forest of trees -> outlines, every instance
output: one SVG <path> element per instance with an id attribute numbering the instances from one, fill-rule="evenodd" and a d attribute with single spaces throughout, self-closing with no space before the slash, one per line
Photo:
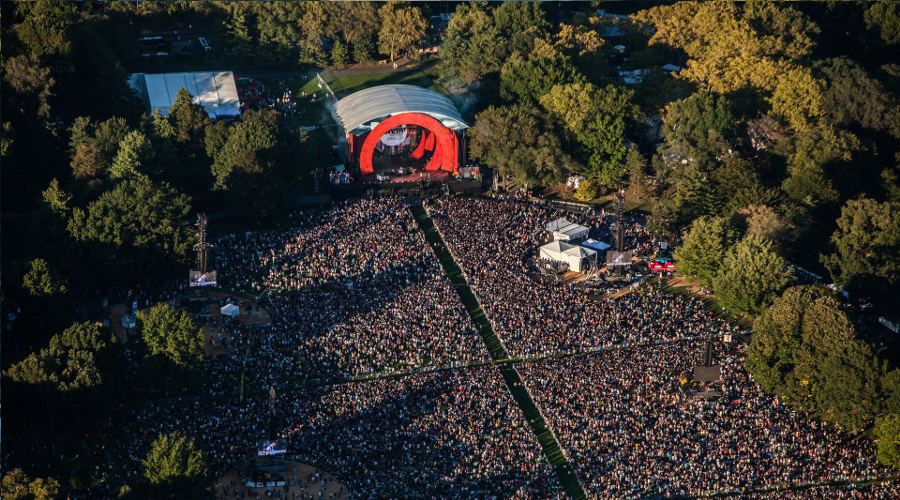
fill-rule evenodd
<path id="1" fill-rule="evenodd" d="M 712 289 L 721 305 L 755 323 L 747 366 L 762 386 L 785 402 L 851 431 L 870 431 L 879 438 L 879 458 L 892 466 L 900 463 L 900 384 L 897 362 L 866 341 L 864 322 L 883 313 L 896 318 L 900 281 L 900 59 L 900 6 L 892 2 L 682 2 L 657 6 L 576 2 L 564 6 L 531 2 L 425 4 L 398 2 L 53 2 L 2 2 L 2 148 L 2 254 L 3 380 L 9 397 L 24 393 L 43 400 L 36 417 L 51 423 L 71 408 L 94 416 L 93 408 L 116 395 L 122 348 L 108 330 L 83 320 L 84 299 L 129 284 L 134 269 L 159 282 L 185 274 L 194 242 L 190 226 L 195 212 L 218 206 L 238 223 L 274 216 L 283 209 L 291 187 L 309 178 L 310 138 L 286 127 L 282 115 L 270 111 L 246 112 L 238 121 L 214 123 L 183 88 L 168 115 L 146 115 L 126 81 L 130 63 L 140 57 L 137 26 L 161 27 L 186 22 L 204 25 L 223 49 L 210 57 L 221 65 L 294 70 L 408 57 L 419 60 L 416 48 L 441 44 L 431 63 L 441 85 L 466 91 L 476 104 L 467 112 L 469 157 L 527 189 L 552 186 L 577 173 L 588 179 L 574 196 L 588 202 L 619 188 L 652 205 L 647 223 L 654 234 L 678 237 L 677 271 Z M 156 308 L 139 318 L 147 375 L 189 371 L 199 358 L 197 325 L 170 309 Z M 5 498 L 46 498 L 58 485 L 14 471 L 2 480 Z M 177 454 L 193 472 L 205 470 L 202 458 L 176 436 L 154 448 L 154 455 Z M 798 286 L 792 264 L 815 271 L 850 297 L 815 286 Z M 435 33 L 430 16 L 448 8 L 454 12 L 444 33 Z M 160 491 L 178 486 L 162 469 L 146 477 Z M 647 70 L 640 84 L 626 85 L 617 70 Z M 600 6 L 630 14 L 628 20 L 595 14 Z M 661 69 L 666 63 L 685 68 L 676 74 Z"/>

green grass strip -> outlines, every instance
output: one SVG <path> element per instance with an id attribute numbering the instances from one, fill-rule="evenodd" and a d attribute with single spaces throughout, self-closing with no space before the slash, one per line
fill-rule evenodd
<path id="1" fill-rule="evenodd" d="M 459 266 L 450 253 L 444 242 L 424 208 L 420 205 L 412 207 L 412 211 L 427 240 L 431 244 L 443 267 L 467 310 L 493 359 L 500 362 L 499 368 L 508 388 L 542 447 L 544 454 L 554 469 L 562 486 L 569 497 L 578 500 L 586 499 L 586 495 L 571 465 L 561 449 L 558 442 L 531 397 L 514 366 L 511 362 L 501 362 L 508 359 L 508 355 L 467 283 Z"/>

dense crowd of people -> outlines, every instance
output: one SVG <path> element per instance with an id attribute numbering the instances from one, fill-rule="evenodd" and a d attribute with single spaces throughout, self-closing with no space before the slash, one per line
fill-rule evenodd
<path id="1" fill-rule="evenodd" d="M 888 472 L 874 460 L 874 448 L 869 440 L 849 440 L 830 427 L 779 404 L 776 398 L 765 395 L 743 367 L 744 347 L 736 346 L 727 352 L 719 345 L 713 358 L 722 366 L 721 398 L 713 399 L 696 398 L 686 388 L 691 387 L 691 369 L 700 362 L 702 342 L 685 341 L 659 346 L 611 350 L 603 353 L 524 364 L 521 369 L 524 380 L 569 455 L 587 491 L 595 498 L 656 498 L 662 496 L 692 496 L 715 492 L 734 492 L 773 487 L 783 488 L 824 481 L 877 478 Z"/>
<path id="2" fill-rule="evenodd" d="M 269 292 L 268 310 L 273 318 L 271 326 L 245 329 L 236 337 L 254 345 L 247 353 L 252 379 L 261 384 L 336 376 L 355 376 L 394 370 L 398 368 L 483 362 L 490 359 L 460 300 L 405 204 L 399 198 L 349 202 L 331 210 L 306 213 L 303 223 L 286 230 L 228 236 L 217 243 L 216 265 L 239 284 Z M 232 352 L 217 364 L 243 362 L 243 353 Z"/>
<path id="3" fill-rule="evenodd" d="M 216 242 L 213 265 L 232 286 L 267 294 L 272 323 L 257 327 L 234 319 L 200 317 L 211 333 L 209 345 L 226 353 L 206 358 L 199 369 L 208 395 L 226 399 L 196 401 L 177 407 L 120 413 L 103 423 L 109 438 L 98 439 L 93 453 L 98 464 L 91 493 L 83 498 L 111 497 L 141 473 L 143 458 L 158 435 L 180 430 L 210 455 L 213 476 L 221 477 L 256 455 L 257 442 L 276 433 L 296 459 L 329 472 L 357 498 L 563 498 L 564 492 L 496 366 L 460 367 L 490 359 L 462 303 L 404 202 L 397 198 L 346 202 L 325 210 L 294 213 L 287 228 L 225 236 Z M 562 352 L 578 355 L 520 364 L 523 380 L 591 498 L 652 498 L 721 493 L 758 498 L 866 498 L 866 492 L 897 492 L 897 485 L 805 490 L 755 494 L 756 490 L 835 480 L 884 477 L 869 440 L 848 441 L 838 433 L 764 395 L 743 367 L 743 348 L 717 346 L 714 357 L 724 367 L 721 399 L 697 401 L 685 390 L 704 338 L 719 340 L 736 329 L 705 311 L 702 302 L 648 286 L 616 299 L 593 300 L 576 288 L 539 279 L 533 272 L 534 249 L 546 239 L 544 224 L 561 216 L 555 209 L 519 200 L 445 199 L 429 202 L 428 210 L 510 355 L 520 357 Z M 388 376 L 407 366 L 433 367 L 452 365 L 455 369 L 362 381 L 351 377 L 376 373 Z M 253 396 L 240 400 L 232 395 L 243 378 L 251 395 L 275 385 L 278 395 L 271 414 L 269 398 Z M 598 239 L 612 231 L 606 218 L 569 217 L 588 226 Z M 216 492 L 222 498 L 252 498 L 255 493 L 233 484 Z M 631 245 L 655 247 L 640 227 L 632 226 Z M 169 300 L 174 290 L 139 292 Z M 322 386 L 304 388 L 302 383 L 314 379 Z"/>
<path id="4" fill-rule="evenodd" d="M 732 327 L 722 320 L 712 319 L 700 300 L 666 294 L 659 291 L 628 295 L 615 300 L 593 300 L 577 288 L 554 282 L 546 282 L 530 276 L 531 263 L 525 256 L 531 254 L 546 238 L 545 224 L 561 216 L 556 210 L 538 204 L 515 201 L 465 198 L 435 200 L 429 206 L 429 212 L 465 273 L 468 281 L 510 355 L 517 357 L 566 351 L 577 351 L 626 343 L 662 341 L 684 338 L 714 336 L 732 332 Z M 601 221 L 577 220 L 595 230 Z M 644 241 L 636 237 L 635 242 Z"/>
<path id="5" fill-rule="evenodd" d="M 557 498 L 561 491 L 554 473 L 496 367 L 487 366 L 363 382 L 356 382 L 281 394 L 276 398 L 274 420 L 279 438 L 286 440 L 292 456 L 328 472 L 348 488 L 354 498 L 495 498 L 538 499 Z M 197 403 L 184 408 L 160 412 L 152 411 L 110 419 L 105 428 L 120 430 L 132 436 L 132 441 L 98 449 L 98 463 L 104 464 L 97 490 L 113 496 L 122 483 L 142 472 L 140 462 L 152 442 L 160 433 L 183 432 L 211 456 L 215 476 L 221 476 L 255 455 L 257 440 L 269 438 L 270 403 L 267 398 L 221 403 Z"/>

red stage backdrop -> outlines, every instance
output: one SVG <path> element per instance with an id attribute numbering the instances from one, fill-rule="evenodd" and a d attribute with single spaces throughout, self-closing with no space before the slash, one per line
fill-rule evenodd
<path id="1" fill-rule="evenodd" d="M 430 132 L 429 141 L 434 140 L 434 153 L 425 170 L 444 170 L 450 172 L 456 171 L 458 159 L 458 141 L 456 132 L 443 126 L 440 121 L 427 115 L 418 113 L 405 113 L 388 117 L 367 134 L 359 156 L 360 170 L 362 175 L 374 173 L 372 161 L 375 148 L 383 135 L 395 128 L 402 125 L 418 125 Z"/>

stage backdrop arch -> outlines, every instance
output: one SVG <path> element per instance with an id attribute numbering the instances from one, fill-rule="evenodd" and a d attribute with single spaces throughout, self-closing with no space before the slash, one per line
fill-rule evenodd
<path id="1" fill-rule="evenodd" d="M 367 135 L 359 156 L 361 175 L 374 173 L 373 164 L 373 157 L 376 146 L 384 134 L 401 125 L 417 125 L 431 132 L 435 139 L 435 148 L 432 158 L 426 166 L 425 170 L 443 170 L 452 172 L 457 170 L 458 154 L 458 141 L 456 132 L 446 127 L 438 120 L 430 116 L 419 113 L 403 113 L 389 117 L 380 123 L 373 129 Z"/>

